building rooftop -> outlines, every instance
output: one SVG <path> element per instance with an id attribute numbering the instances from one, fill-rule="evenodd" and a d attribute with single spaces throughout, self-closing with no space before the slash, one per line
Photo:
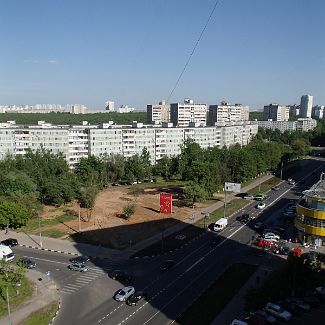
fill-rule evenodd
<path id="1" fill-rule="evenodd" d="M 320 178 L 320 180 L 315 184 L 307 191 L 306 190 L 306 195 L 311 196 L 317 197 L 318 198 L 325 199 L 325 173 L 323 172 L 322 171 Z"/>

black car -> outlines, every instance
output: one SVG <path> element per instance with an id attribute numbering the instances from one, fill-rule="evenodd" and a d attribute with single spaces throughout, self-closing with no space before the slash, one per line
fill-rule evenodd
<path id="1" fill-rule="evenodd" d="M 78 257 L 74 257 L 70 259 L 70 262 L 73 263 L 79 263 L 83 264 L 89 261 L 91 259 L 87 256 L 76 256 Z"/>
<path id="2" fill-rule="evenodd" d="M 17 262 L 17 266 L 18 265 L 25 268 L 30 269 L 32 269 L 36 267 L 36 262 L 32 261 L 30 258 L 26 257 L 24 257 L 20 258 Z"/>
<path id="3" fill-rule="evenodd" d="M 115 280 L 125 281 L 127 282 L 131 281 L 133 277 L 131 275 L 124 271 L 119 270 L 115 270 L 110 273 L 110 277 Z"/>
<path id="4" fill-rule="evenodd" d="M 176 263 L 174 260 L 167 260 L 162 263 L 164 264 L 161 264 L 160 269 L 160 270 L 164 272 L 165 271 L 167 271 L 173 267 Z"/>
<path id="5" fill-rule="evenodd" d="M 17 246 L 18 245 L 18 241 L 17 240 L 12 238 L 8 238 L 8 239 L 1 241 L 1 244 L 11 247 L 13 246 Z"/>
<path id="6" fill-rule="evenodd" d="M 237 220 L 243 223 L 247 223 L 252 220 L 252 217 L 247 213 L 246 213 L 242 215 L 237 218 Z"/>
<path id="7" fill-rule="evenodd" d="M 134 294 L 127 299 L 126 304 L 130 306 L 136 306 L 140 300 L 144 299 L 145 297 L 145 296 L 144 292 L 140 291 L 136 291 Z"/>

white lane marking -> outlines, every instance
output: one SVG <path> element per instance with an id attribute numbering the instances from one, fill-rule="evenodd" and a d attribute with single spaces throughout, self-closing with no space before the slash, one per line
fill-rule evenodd
<path id="1" fill-rule="evenodd" d="M 64 265 L 69 265 L 70 263 L 55 261 L 42 258 L 37 257 L 29 256 L 31 259 L 43 261 L 48 262 L 59 264 Z"/>
<path id="2" fill-rule="evenodd" d="M 185 271 L 185 273 L 189 271 L 202 261 L 204 258 L 204 256 L 197 261 Z"/>
<path id="3" fill-rule="evenodd" d="M 66 284 L 68 285 L 64 285 L 62 288 L 62 289 L 69 288 L 70 288 L 70 287 L 74 289 L 75 288 L 81 288 L 82 286 L 81 285 L 71 284 Z"/>

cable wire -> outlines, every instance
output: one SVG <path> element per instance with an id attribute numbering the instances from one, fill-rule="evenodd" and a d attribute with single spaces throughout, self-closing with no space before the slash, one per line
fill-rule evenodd
<path id="1" fill-rule="evenodd" d="M 194 53 L 198 45 L 201 40 L 206 29 L 212 17 L 217 6 L 220 2 L 222 0 L 217 0 L 214 5 L 206 22 L 195 44 L 179 76 L 175 84 L 168 97 L 167 101 L 168 103 L 170 99 L 178 85 Z"/>

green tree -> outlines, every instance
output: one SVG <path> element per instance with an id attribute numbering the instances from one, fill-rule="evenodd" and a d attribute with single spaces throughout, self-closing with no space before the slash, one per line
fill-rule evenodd
<path id="1" fill-rule="evenodd" d="M 307 140 L 306 140 L 302 138 L 299 138 L 292 141 L 291 147 L 293 151 L 293 154 L 297 157 L 302 157 L 308 154 L 310 150 L 310 146 Z"/>
<path id="2" fill-rule="evenodd" d="M 172 175 L 172 159 L 166 155 L 164 155 L 156 164 L 154 168 L 154 174 L 162 177 L 169 180 Z"/>
<path id="3" fill-rule="evenodd" d="M 109 182 L 114 183 L 119 181 L 123 179 L 125 174 L 125 159 L 122 155 L 118 154 L 112 154 L 110 155 L 104 155 L 103 157 L 103 161 L 106 171 L 106 175 L 107 183 Z"/>
<path id="4" fill-rule="evenodd" d="M 150 156 L 150 154 L 146 147 L 144 147 L 141 154 L 140 158 L 143 168 L 144 174 L 144 178 L 146 179 L 150 179 L 152 174 L 152 166 Z"/>
<path id="5" fill-rule="evenodd" d="M 203 187 L 198 184 L 194 182 L 190 182 L 185 188 L 183 193 L 184 195 L 185 200 L 189 201 L 194 208 L 195 204 L 195 203 L 203 201 L 207 196 L 207 193 Z"/>
<path id="6" fill-rule="evenodd" d="M 0 294 L 3 299 L 7 302 L 7 310 L 9 318 L 11 320 L 10 311 L 10 297 L 15 291 L 15 293 L 19 292 L 17 288 L 21 284 L 25 270 L 24 269 L 4 260 L 0 260 Z"/>
<path id="7" fill-rule="evenodd" d="M 30 217 L 30 213 L 23 207 L 17 203 L 5 201 L 1 202 L 0 203 L 0 226 L 4 227 L 8 225 L 9 225 L 9 227 L 17 228 L 22 226 L 25 225 L 27 221 Z"/>
<path id="8" fill-rule="evenodd" d="M 89 186 L 91 187 L 82 187 L 80 190 L 78 199 L 80 203 L 80 207 L 88 209 L 87 210 L 87 221 L 89 222 L 91 218 L 93 208 L 95 204 L 95 200 L 98 193 L 98 191 L 97 187 L 93 186 Z"/>
<path id="9" fill-rule="evenodd" d="M 135 213 L 135 209 L 136 207 L 134 203 L 128 203 L 123 209 L 123 213 L 125 217 L 126 220 L 127 218 L 127 220 Z"/>

